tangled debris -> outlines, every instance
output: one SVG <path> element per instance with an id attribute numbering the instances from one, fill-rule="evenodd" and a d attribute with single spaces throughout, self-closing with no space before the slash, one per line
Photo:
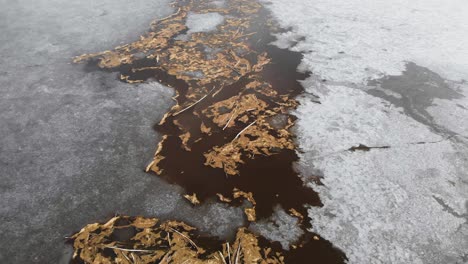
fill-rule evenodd
<path id="1" fill-rule="evenodd" d="M 259 14 L 262 6 L 254 1 L 243 0 L 227 1 L 224 7 L 215 6 L 210 0 L 182 1 L 174 4 L 178 11 L 174 15 L 151 23 L 151 31 L 136 42 L 118 47 L 113 50 L 79 56 L 73 61 L 78 62 L 95 60 L 100 68 L 117 69 L 121 71 L 121 80 L 132 83 L 144 81 L 148 78 L 157 76 L 162 71 L 171 78 L 185 82 L 184 89 L 176 89 L 177 104 L 165 115 L 160 125 L 170 122 L 178 127 L 178 136 L 181 140 L 181 147 L 188 151 L 201 133 L 209 134 L 217 126 L 223 130 L 232 129 L 256 122 L 244 133 L 235 138 L 235 142 L 229 141 L 222 145 L 213 147 L 205 153 L 206 165 L 222 169 L 229 175 L 239 174 L 237 167 L 247 159 L 261 154 L 272 155 L 271 149 L 293 149 L 294 145 L 287 127 L 278 131 L 268 125 L 265 119 L 287 111 L 296 106 L 297 102 L 288 95 L 275 90 L 263 75 L 264 67 L 272 62 L 268 53 L 259 51 L 251 47 L 250 41 L 257 32 L 253 14 Z M 189 30 L 185 24 L 186 18 L 190 12 L 201 13 L 217 12 L 226 16 L 225 22 L 214 32 L 202 32 L 192 33 L 189 40 L 180 40 L 175 38 Z M 188 124 L 184 118 L 177 117 L 185 112 L 208 122 L 201 122 L 199 129 Z M 154 160 L 148 168 L 158 174 L 162 174 L 162 168 L 158 165 L 163 158 L 157 150 Z M 232 85 L 242 79 L 247 83 L 238 89 L 233 89 Z M 210 96 L 213 90 L 218 87 L 225 90 L 231 89 L 223 94 L 218 91 Z M 211 100 L 210 105 L 197 107 L 203 100 Z M 269 28 L 274 29 L 270 21 L 266 21 Z M 189 73 L 200 72 L 197 76 Z M 207 53 L 207 49 L 215 52 Z M 231 94 L 230 98 L 222 99 Z"/>
<path id="2" fill-rule="evenodd" d="M 279 264 L 285 262 L 281 252 L 277 252 L 266 246 L 259 246 L 259 238 L 244 228 L 240 228 L 237 232 L 235 240 L 231 245 L 227 242 L 223 242 L 205 238 L 197 234 L 194 228 L 182 222 L 172 221 L 167 221 L 160 223 L 159 219 L 153 218 L 118 216 L 103 224 L 96 223 L 87 225 L 72 237 L 74 249 L 72 263 L 120 263 L 124 264 L 145 263 L 197 263 L 201 264 L 248 263 Z"/>

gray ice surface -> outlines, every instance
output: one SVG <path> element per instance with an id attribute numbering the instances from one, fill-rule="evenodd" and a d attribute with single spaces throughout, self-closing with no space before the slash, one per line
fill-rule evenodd
<path id="1" fill-rule="evenodd" d="M 214 235 L 232 235 L 233 230 L 244 221 L 242 211 L 212 202 L 195 209 L 180 195 L 184 190 L 168 184 L 154 175 L 144 173 L 143 169 L 153 156 L 156 144 L 160 137 L 152 128 L 172 104 L 173 90 L 156 83 L 130 85 L 118 81 L 115 73 L 85 72 L 84 66 L 70 63 L 73 56 L 105 50 L 135 40 L 149 28 L 149 23 L 154 19 L 167 16 L 173 12 L 166 0 L 109 1 L 71 0 L 36 0 L 8 1 L 0 0 L 0 204 L 0 263 L 68 263 L 72 248 L 64 243 L 64 238 L 89 223 L 106 220 L 116 214 L 142 215 L 184 220 Z"/>
<path id="2" fill-rule="evenodd" d="M 304 234 L 304 232 L 299 226 L 299 219 L 288 214 L 284 209 L 279 206 L 277 206 L 272 216 L 268 219 L 263 219 L 257 222 L 251 223 L 249 229 L 256 233 L 261 235 L 271 241 L 279 241 L 283 249 L 289 250 L 291 245 L 295 244 L 299 240 L 300 236 Z"/>

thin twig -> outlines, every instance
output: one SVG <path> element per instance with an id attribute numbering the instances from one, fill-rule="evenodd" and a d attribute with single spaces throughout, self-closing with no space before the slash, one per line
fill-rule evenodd
<path id="1" fill-rule="evenodd" d="M 257 120 L 256 120 L 250 124 L 237 134 L 236 136 L 231 142 L 235 140 L 246 130 L 257 122 Z"/>
<path id="2" fill-rule="evenodd" d="M 214 89 L 213 87 L 213 89 L 200 99 L 187 107 L 182 110 L 177 112 L 174 114 L 172 115 L 175 116 L 189 109 L 197 104 L 208 96 Z"/>
<path id="3" fill-rule="evenodd" d="M 191 108 L 192 107 L 197 104 L 208 96 L 208 94 L 207 94 L 200 99 L 194 103 L 190 105 L 182 110 L 177 112 L 174 114 L 172 115 L 175 116 Z"/>
<path id="4" fill-rule="evenodd" d="M 122 253 L 123 256 L 132 264 L 134 263 L 125 255 L 127 254 Z"/>
<path id="5" fill-rule="evenodd" d="M 225 260 L 225 258 L 219 250 L 218 252 L 221 257 L 221 259 L 222 259 L 224 264 L 227 264 Z"/>
<path id="6" fill-rule="evenodd" d="M 236 255 L 236 259 L 235 264 L 238 264 L 239 257 L 239 253 L 241 244 L 239 240 L 239 243 Z"/>
<path id="7" fill-rule="evenodd" d="M 169 245 L 170 247 L 171 245 L 171 240 L 168 232 L 167 234 L 167 238 Z"/>
<path id="8" fill-rule="evenodd" d="M 191 239 L 180 232 L 173 228 L 169 227 L 169 229 L 170 229 L 177 233 L 189 241 L 189 243 L 193 246 L 198 250 L 198 247 Z"/>
<path id="9" fill-rule="evenodd" d="M 227 242 L 227 246 L 228 256 L 229 264 L 231 264 L 231 258 L 230 251 L 229 242 Z"/>
<path id="10" fill-rule="evenodd" d="M 233 41 L 235 37 L 238 33 L 239 33 L 240 27 L 238 27 L 232 38 Z"/>
<path id="11" fill-rule="evenodd" d="M 237 105 L 236 107 L 231 115 L 231 116 L 230 118 L 226 124 L 223 128 L 224 131 L 229 125 L 236 113 L 238 109 Z"/>
<path id="12" fill-rule="evenodd" d="M 228 67 L 239 75 L 242 76 L 242 74 L 236 69 L 230 65 L 228 64 L 225 65 L 228 66 Z"/>
<path id="13" fill-rule="evenodd" d="M 169 252 L 166 252 L 166 253 L 159 263 L 160 264 L 162 264 L 164 260 L 166 263 L 170 263 L 168 261 L 170 257 L 166 260 L 166 257 L 168 257 Z"/>
<path id="14" fill-rule="evenodd" d="M 179 8 L 177 12 L 172 14 L 168 16 L 157 20 L 152 23 L 154 24 L 160 22 L 161 22 L 170 18 L 179 14 L 181 10 L 181 8 Z"/>
<path id="15" fill-rule="evenodd" d="M 247 34 L 241 35 L 239 36 L 234 38 L 234 40 L 244 37 L 256 34 L 258 32 L 252 32 Z"/>
<path id="16" fill-rule="evenodd" d="M 131 252 L 152 252 L 155 250 L 150 250 L 134 249 L 129 249 L 121 248 L 113 246 L 107 246 L 106 248 L 118 249 L 119 250 Z"/>
<path id="17" fill-rule="evenodd" d="M 224 84 L 219 90 L 214 93 L 213 93 L 212 97 L 214 97 L 220 92 L 222 92 L 220 91 L 224 88 Z"/>

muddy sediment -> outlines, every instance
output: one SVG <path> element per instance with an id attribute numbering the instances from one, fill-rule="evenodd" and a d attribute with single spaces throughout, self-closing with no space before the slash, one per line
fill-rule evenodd
<path id="1" fill-rule="evenodd" d="M 306 233 L 289 251 L 282 249 L 278 244 L 256 236 L 241 228 L 235 241 L 251 236 L 255 237 L 256 248 L 268 249 L 276 252 L 270 260 L 268 254 L 260 255 L 251 250 L 243 254 L 242 263 L 248 262 L 248 253 L 269 263 L 308 263 L 312 260 L 324 263 L 342 263 L 345 259 L 344 254 L 318 235 L 308 232 L 307 206 L 322 206 L 319 197 L 311 188 L 306 188 L 291 165 L 298 159 L 295 150 L 294 136 L 290 130 L 296 118 L 288 113 L 298 105 L 295 97 L 304 91 L 299 81 L 307 77 L 308 73 L 296 72 L 302 58 L 302 54 L 270 45 L 275 39 L 273 34 L 285 31 L 278 27 L 267 11 L 258 2 L 243 0 L 225 1 L 222 6 L 212 1 L 204 0 L 199 1 L 180 1 L 174 4 L 177 12 L 167 18 L 153 22 L 150 31 L 135 42 L 96 54 L 86 54 L 76 58 L 74 62 L 86 62 L 88 71 L 96 69 L 119 72 L 121 81 L 134 83 L 156 80 L 176 90 L 176 103 L 154 128 L 164 136 L 159 143 L 153 160 L 145 169 L 172 183 L 182 186 L 187 193 L 186 198 L 195 205 L 213 197 L 236 206 L 246 202 L 250 205 L 245 210 L 246 217 L 250 222 L 269 217 L 277 205 L 299 218 Z M 190 13 L 203 14 L 214 12 L 223 15 L 225 21 L 212 31 L 187 34 L 186 18 Z M 109 237 L 91 246 L 96 250 L 87 253 L 92 257 L 104 250 L 115 252 L 105 257 L 126 259 L 121 250 L 108 246 L 119 244 Z M 203 251 L 212 253 L 195 254 L 193 259 L 216 259 L 217 251 L 226 256 L 226 243 L 218 242 L 214 248 L 208 244 Z M 79 233 L 75 237 L 75 260 L 90 262 L 81 257 L 81 253 L 90 240 L 77 245 Z M 151 256 L 149 263 L 157 262 L 168 256 L 184 256 L 167 248 L 164 254 Z M 140 232 L 149 232 L 160 227 L 153 226 L 140 228 L 132 234 L 135 238 Z M 196 240 L 201 235 L 187 232 L 193 229 L 184 225 L 188 229 L 185 235 Z M 143 248 L 145 244 L 128 245 L 129 237 L 126 246 Z M 178 250 L 189 250 L 190 245 L 182 245 Z M 99 229 L 88 230 L 88 238 L 95 231 Z M 138 254 L 146 251 L 126 251 Z M 138 221 L 152 221 L 138 217 Z"/>

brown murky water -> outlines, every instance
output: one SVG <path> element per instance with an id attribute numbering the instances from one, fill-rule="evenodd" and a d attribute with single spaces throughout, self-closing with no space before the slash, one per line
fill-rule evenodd
<path id="1" fill-rule="evenodd" d="M 194 204 L 216 197 L 222 201 L 238 205 L 246 199 L 251 205 L 245 210 L 248 221 L 254 221 L 271 216 L 274 206 L 279 205 L 296 217 L 304 219 L 301 224 L 306 233 L 290 251 L 283 251 L 279 244 L 260 237 L 257 244 L 264 248 L 271 248 L 284 256 L 285 263 L 342 263 L 345 259 L 344 254 L 316 234 L 308 232 L 307 205 L 318 206 L 322 205 L 316 192 L 305 186 L 292 166 L 297 159 L 293 137 L 289 128 L 294 125 L 295 117 L 288 113 L 298 105 L 294 98 L 304 91 L 299 81 L 308 77 L 308 73 L 296 72 L 303 56 L 299 53 L 269 45 L 275 39 L 273 34 L 284 31 L 278 27 L 264 8 L 254 1 L 236 0 L 226 2 L 223 7 L 215 6 L 210 0 L 200 1 L 181 1 L 175 4 L 179 11 L 168 18 L 154 22 L 149 33 L 136 42 L 105 52 L 80 56 L 75 61 L 88 61 L 87 70 L 98 70 L 119 71 L 121 80 L 130 83 L 156 80 L 175 89 L 177 103 L 154 128 L 164 136 L 157 149 L 154 160 L 146 169 L 173 183 L 182 186 Z M 185 40 L 181 40 L 176 37 L 187 33 L 186 19 L 190 14 L 216 12 L 224 15 L 225 20 L 215 31 L 194 33 Z M 207 252 L 217 252 L 222 242 L 191 232 L 190 236 L 196 243 L 203 244 Z M 136 230 L 131 233 L 111 236 L 105 239 L 126 240 L 136 235 Z"/>

